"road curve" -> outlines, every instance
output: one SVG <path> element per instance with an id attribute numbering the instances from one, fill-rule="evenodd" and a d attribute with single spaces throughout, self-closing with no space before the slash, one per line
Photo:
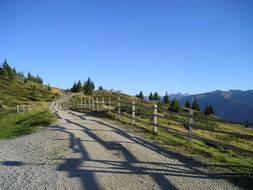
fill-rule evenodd
<path id="1" fill-rule="evenodd" d="M 0 189 L 50 189 L 54 190 L 59 189 L 106 189 L 110 190 L 127 189 L 169 189 L 173 190 L 180 189 L 190 190 L 205 189 L 210 189 L 214 190 L 227 189 L 232 190 L 240 188 L 227 180 L 225 180 L 223 175 L 210 172 L 189 159 L 177 154 L 164 150 L 141 138 L 107 121 L 81 113 L 63 110 L 57 103 L 51 106 L 59 120 L 53 125 L 43 129 L 36 133 L 10 140 L 0 141 Z"/>

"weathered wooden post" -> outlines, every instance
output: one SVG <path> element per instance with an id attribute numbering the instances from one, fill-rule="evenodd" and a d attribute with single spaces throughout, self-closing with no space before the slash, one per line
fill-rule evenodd
<path id="1" fill-rule="evenodd" d="M 88 102 L 88 109 L 90 110 L 91 105 L 91 101 L 89 97 Z"/>
<path id="2" fill-rule="evenodd" d="M 111 98 L 108 98 L 108 101 L 109 113 L 111 113 L 111 108 L 112 110 L 111 105 Z"/>
<path id="3" fill-rule="evenodd" d="M 134 126 L 135 122 L 135 101 L 133 101 L 132 104 L 132 123 Z"/>
<path id="4" fill-rule="evenodd" d="M 81 97 L 80 104 L 80 108 L 83 108 L 83 99 Z"/>
<path id="5" fill-rule="evenodd" d="M 19 105 L 18 104 L 16 110 L 17 108 L 17 113 L 19 113 L 20 112 L 19 107 Z"/>
<path id="6" fill-rule="evenodd" d="M 95 110 L 95 100 L 96 99 L 92 98 L 92 110 Z"/>
<path id="7" fill-rule="evenodd" d="M 102 107 L 101 105 L 102 109 L 103 110 L 105 102 L 105 98 L 102 98 Z"/>
<path id="8" fill-rule="evenodd" d="M 22 105 L 22 112 L 25 112 L 25 105 Z"/>
<path id="9" fill-rule="evenodd" d="M 121 100 L 119 96 L 118 99 L 118 114 L 121 114 L 121 104 L 120 100 Z"/>
<path id="10" fill-rule="evenodd" d="M 98 97 L 96 97 L 97 108 L 96 108 L 98 112 L 99 108 L 99 104 Z"/>
<path id="11" fill-rule="evenodd" d="M 191 124 L 193 123 L 193 119 L 190 115 L 188 118 L 188 142 L 191 143 L 191 139 L 192 129 Z M 191 109 L 189 109 L 189 114 L 192 115 L 193 115 L 193 110 Z"/>
<path id="12" fill-rule="evenodd" d="M 156 133 L 157 133 L 157 125 L 156 127 L 158 119 L 157 118 L 157 106 L 158 105 L 154 104 L 153 115 L 153 132 Z"/>
<path id="13" fill-rule="evenodd" d="M 87 104 L 87 100 L 85 98 L 84 100 L 84 108 L 86 108 Z"/>

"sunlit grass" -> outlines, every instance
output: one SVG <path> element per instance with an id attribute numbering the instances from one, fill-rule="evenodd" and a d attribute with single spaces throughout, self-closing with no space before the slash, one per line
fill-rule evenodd
<path id="1" fill-rule="evenodd" d="M 40 127 L 47 126 L 55 120 L 53 113 L 51 113 L 48 109 L 44 108 L 37 108 L 29 112 L 17 113 L 8 113 L 0 114 L 0 139 L 8 139 L 23 135 L 29 134 L 38 130 Z"/>

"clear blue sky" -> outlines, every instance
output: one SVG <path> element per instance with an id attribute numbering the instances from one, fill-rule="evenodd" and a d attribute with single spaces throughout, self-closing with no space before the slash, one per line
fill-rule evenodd
<path id="1" fill-rule="evenodd" d="M 39 74 L 46 83 L 63 88 L 70 88 L 75 80 L 85 80 L 89 76 L 98 85 L 123 91 L 134 95 L 141 90 L 146 94 L 152 91 L 157 91 L 162 94 L 166 91 L 170 93 L 181 92 L 198 93 L 215 90 L 240 89 L 244 90 L 253 88 L 253 0 L 247 0 L 118 0 L 30 0 L 0 0 L 0 59 L 1 63 L 6 57 L 9 64 L 26 73 L 30 71 L 34 74 Z"/>

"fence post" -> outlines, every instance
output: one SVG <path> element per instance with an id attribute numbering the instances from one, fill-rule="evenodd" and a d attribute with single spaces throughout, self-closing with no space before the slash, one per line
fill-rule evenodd
<path id="1" fill-rule="evenodd" d="M 191 125 L 193 122 L 193 118 L 190 116 L 188 118 L 188 142 L 191 143 L 191 139 L 192 129 Z M 191 109 L 190 108 L 189 113 L 191 115 L 193 115 L 193 110 Z"/>
<path id="2" fill-rule="evenodd" d="M 136 124 L 135 123 L 135 101 L 133 101 L 132 104 L 132 125 Z"/>
<path id="3" fill-rule="evenodd" d="M 92 98 L 92 110 L 95 110 L 95 100 L 96 99 Z"/>
<path id="4" fill-rule="evenodd" d="M 118 114 L 121 114 L 121 108 L 120 97 L 118 97 Z"/>
<path id="5" fill-rule="evenodd" d="M 153 117 L 153 132 L 156 133 L 157 133 L 157 125 L 156 127 L 157 124 L 157 120 L 158 122 L 157 117 L 157 106 L 158 105 L 154 104 Z"/>
<path id="6" fill-rule="evenodd" d="M 108 99 L 109 112 L 110 114 L 111 112 L 111 98 Z"/>
<path id="7" fill-rule="evenodd" d="M 80 103 L 80 105 L 81 103 L 80 108 L 83 108 L 83 99 L 81 98 Z"/>
<path id="8" fill-rule="evenodd" d="M 17 113 L 19 113 L 20 112 L 19 107 L 19 105 L 17 105 Z"/>
<path id="9" fill-rule="evenodd" d="M 97 108 L 96 108 L 98 112 L 99 108 L 99 102 L 98 97 L 96 97 Z"/>
<path id="10" fill-rule="evenodd" d="M 87 102 L 86 101 L 88 100 L 84 99 L 84 108 L 86 108 L 87 104 L 86 106 Z"/>
<path id="11" fill-rule="evenodd" d="M 102 110 L 104 108 L 105 100 L 106 99 L 102 98 L 102 106 L 101 104 Z"/>
<path id="12" fill-rule="evenodd" d="M 22 105 L 22 112 L 25 112 L 25 105 Z"/>
<path id="13" fill-rule="evenodd" d="M 88 108 L 90 111 L 91 102 L 90 101 L 90 97 L 88 100 Z"/>

